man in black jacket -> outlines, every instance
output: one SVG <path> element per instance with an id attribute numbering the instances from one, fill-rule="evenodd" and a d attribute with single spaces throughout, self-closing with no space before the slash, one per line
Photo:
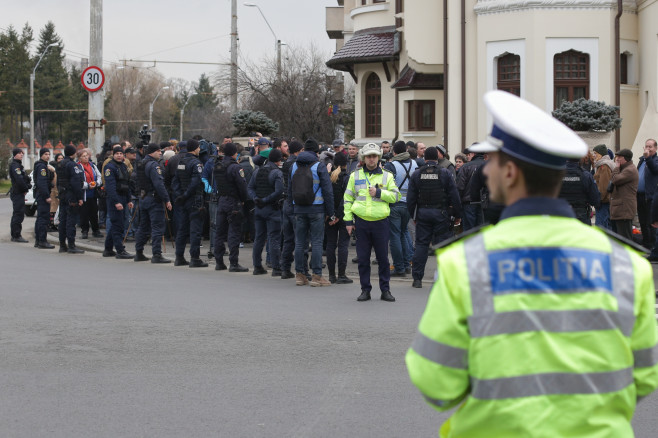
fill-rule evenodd
<path id="1" fill-rule="evenodd" d="M 482 223 L 482 214 L 481 210 L 480 199 L 471 199 L 471 179 L 477 169 L 485 163 L 484 154 L 480 153 L 476 153 L 470 161 L 462 166 L 456 179 L 456 183 L 463 207 L 463 230 L 466 231 Z"/>
<path id="2" fill-rule="evenodd" d="M 10 196 L 13 207 L 13 211 L 10 225 L 12 242 L 26 243 L 28 241 L 22 237 L 22 225 L 25 215 L 25 195 L 31 187 L 30 178 L 26 173 L 22 164 L 22 160 L 24 153 L 21 148 L 15 148 L 12 152 L 13 159 L 11 163 L 9 172 L 12 185 L 10 192 Z"/>
<path id="3" fill-rule="evenodd" d="M 651 248 L 654 246 L 655 234 L 655 229 L 650 226 L 650 217 L 652 201 L 655 195 L 658 184 L 658 165 L 657 144 L 655 139 L 648 139 L 645 143 L 644 152 L 638 163 L 639 181 L 637 195 L 637 212 L 642 234 L 642 245 L 647 248 Z"/>

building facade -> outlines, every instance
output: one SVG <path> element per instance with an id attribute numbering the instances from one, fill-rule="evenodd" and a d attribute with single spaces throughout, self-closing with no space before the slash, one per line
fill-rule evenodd
<path id="1" fill-rule="evenodd" d="M 657 89 L 658 31 L 654 28 L 658 18 L 658 0 L 337 0 L 338 6 L 327 8 L 327 33 L 336 43 L 336 54 L 326 63 L 330 68 L 346 72 L 355 82 L 355 132 L 358 143 L 395 139 L 421 141 L 428 145 L 443 143 L 452 155 L 486 136 L 491 123 L 482 102 L 482 95 L 490 90 L 501 89 L 514 93 L 548 111 L 554 110 L 563 101 L 583 97 L 615 105 L 618 97 L 623 122 L 618 141 L 613 136 L 609 148 L 632 148 L 638 157 L 646 139 L 658 137 Z"/>

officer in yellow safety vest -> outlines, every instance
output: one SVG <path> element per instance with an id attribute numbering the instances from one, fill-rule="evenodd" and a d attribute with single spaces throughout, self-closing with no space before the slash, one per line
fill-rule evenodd
<path id="1" fill-rule="evenodd" d="M 533 105 L 508 93 L 493 90 L 483 98 L 495 124 L 486 142 L 468 149 L 489 153 L 490 159 L 485 169 L 491 200 L 505 204 L 499 223 L 464 237 L 437 252 L 438 274 L 416 336 L 405 358 L 409 375 L 430 405 L 441 411 L 461 405 L 440 430 L 440 437 L 633 437 L 631 421 L 637 401 L 658 388 L 658 356 L 654 290 L 651 266 L 623 238 L 578 222 L 566 201 L 557 199 L 567 158 L 584 157 L 588 148 L 573 131 Z"/>
<path id="2" fill-rule="evenodd" d="M 371 250 L 374 249 L 378 265 L 379 283 L 381 294 L 381 300 L 394 303 L 394 298 L 390 291 L 390 267 L 388 257 L 388 249 L 390 229 L 389 222 L 390 209 L 389 204 L 400 201 L 400 194 L 395 182 L 394 174 L 379 167 L 379 161 L 382 154 L 379 146 L 373 143 L 369 143 L 363 146 L 361 153 L 365 165 L 351 173 L 344 195 L 344 221 L 349 235 L 356 226 L 356 234 L 357 240 L 356 249 L 361 288 L 362 292 L 356 301 L 366 301 L 371 299 L 370 293 L 372 288 L 370 277 L 371 268 L 370 261 Z"/>

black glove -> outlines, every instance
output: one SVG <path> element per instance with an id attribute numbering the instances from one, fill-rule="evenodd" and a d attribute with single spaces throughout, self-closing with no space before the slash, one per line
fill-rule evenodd
<path id="1" fill-rule="evenodd" d="M 260 198 L 255 198 L 254 201 L 255 205 L 260 208 L 262 208 L 266 205 L 262 199 Z"/>

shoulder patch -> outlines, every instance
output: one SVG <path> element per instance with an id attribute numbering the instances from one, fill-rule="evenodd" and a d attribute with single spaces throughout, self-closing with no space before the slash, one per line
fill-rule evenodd
<path id="1" fill-rule="evenodd" d="M 45 177 L 47 174 L 47 172 L 45 168 L 41 170 L 40 174 Z"/>
<path id="2" fill-rule="evenodd" d="M 245 178 L 245 174 L 243 169 L 241 168 L 240 167 L 239 172 L 240 176 L 243 178 Z"/>
<path id="3" fill-rule="evenodd" d="M 639 252 L 645 254 L 651 252 L 635 242 L 624 237 L 608 229 L 600 227 L 594 227 L 598 230 L 604 233 L 610 237 L 618 241 L 623 244 L 627 245 Z"/>
<path id="4" fill-rule="evenodd" d="M 20 168 L 16 168 L 16 174 L 20 174 L 19 175 L 21 174 L 21 170 Z"/>
<path id="5" fill-rule="evenodd" d="M 203 171 L 203 165 L 199 163 L 197 166 L 198 173 L 201 174 Z"/>
<path id="6" fill-rule="evenodd" d="M 78 174 L 82 171 L 76 166 L 74 169 L 75 173 Z"/>
<path id="7" fill-rule="evenodd" d="M 159 165 L 158 167 L 157 165 L 156 170 L 156 172 L 160 175 L 162 174 L 162 170 Z"/>
<path id="8" fill-rule="evenodd" d="M 108 169 L 106 169 L 105 174 L 106 177 L 111 175 L 111 171 L 108 167 Z"/>
<path id="9" fill-rule="evenodd" d="M 453 237 L 444 240 L 434 245 L 430 249 L 433 251 L 446 247 L 458 241 L 471 236 L 478 233 L 488 227 L 493 226 L 489 224 L 484 225 L 480 225 Z"/>

